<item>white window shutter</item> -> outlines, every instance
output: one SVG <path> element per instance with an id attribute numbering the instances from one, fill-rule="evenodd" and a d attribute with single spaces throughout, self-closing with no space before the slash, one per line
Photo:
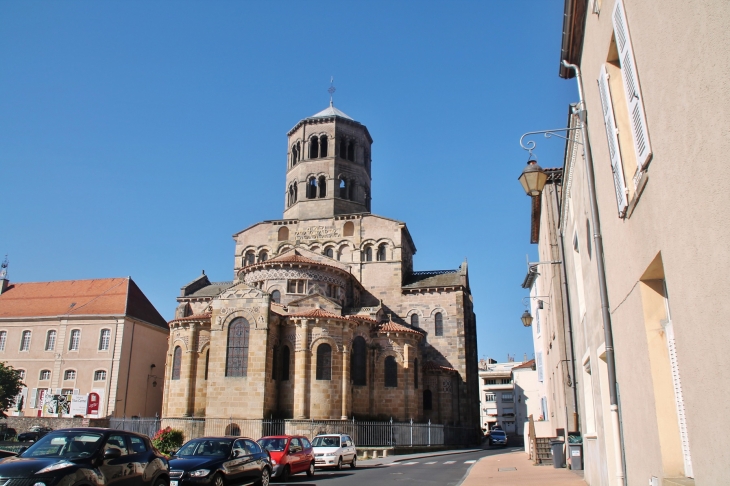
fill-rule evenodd
<path id="1" fill-rule="evenodd" d="M 685 410 L 681 382 L 679 372 L 678 362 L 672 322 L 670 321 L 665 324 L 665 332 L 672 375 L 680 436 L 683 454 L 685 473 L 686 477 L 694 477 L 693 473 L 691 456 L 689 444 Z"/>
<path id="2" fill-rule="evenodd" d="M 626 94 L 627 105 L 637 162 L 639 169 L 643 169 L 650 160 L 652 155 L 643 102 L 638 75 L 627 22 L 623 0 L 616 0 L 612 17 L 616 42 Z"/>
<path id="3" fill-rule="evenodd" d="M 37 394 L 37 388 L 32 388 L 31 393 L 29 408 L 36 408 Z"/>
<path id="4" fill-rule="evenodd" d="M 78 389 L 73 389 L 73 395 L 79 395 L 80 393 L 79 394 L 80 390 Z"/>
<path id="5" fill-rule="evenodd" d="M 603 117 L 604 121 L 615 188 L 619 217 L 623 217 L 626 213 L 628 206 L 627 190 L 625 182 L 623 167 L 620 150 L 617 130 L 615 122 L 613 106 L 608 81 L 608 74 L 604 64 L 602 66 L 598 81 L 600 95 L 603 111 Z"/>

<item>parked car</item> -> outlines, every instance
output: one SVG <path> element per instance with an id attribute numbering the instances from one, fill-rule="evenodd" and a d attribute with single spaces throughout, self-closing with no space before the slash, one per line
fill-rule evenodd
<path id="1" fill-rule="evenodd" d="M 506 433 L 502 430 L 493 429 L 489 435 L 489 445 L 499 445 L 506 446 L 508 441 Z"/>
<path id="2" fill-rule="evenodd" d="M 37 425 L 31 427 L 29 431 L 22 433 L 18 435 L 18 442 L 34 442 L 40 439 L 40 438 L 53 431 L 53 429 L 48 427 L 44 427 Z"/>
<path id="3" fill-rule="evenodd" d="M 357 454 L 356 447 L 352 440 L 348 435 L 340 434 L 328 434 L 324 435 L 319 435 L 313 439 L 312 443 L 314 451 L 315 463 L 316 467 L 333 467 L 339 471 L 344 463 L 349 463 L 351 468 L 355 468 L 357 464 Z"/>
<path id="4" fill-rule="evenodd" d="M 224 486 L 228 484 L 253 483 L 263 486 L 268 486 L 271 477 L 272 465 L 268 454 L 253 440 L 243 437 L 205 437 L 191 440 L 184 444 L 170 459 L 170 486 Z"/>
<path id="5" fill-rule="evenodd" d="M 146 436 L 119 430 L 95 428 L 73 428 L 50 432 L 15 457 L 10 457 L 0 460 L 0 477 L 7 478 L 13 484 L 32 484 L 36 486 L 60 486 L 81 484 L 95 486 L 168 486 L 169 474 L 167 459 L 156 451 Z"/>
<path id="6" fill-rule="evenodd" d="M 16 437 L 17 433 L 15 429 L 13 428 L 5 427 L 1 427 L 0 430 L 0 441 L 10 441 L 14 438 Z"/>
<path id="7" fill-rule="evenodd" d="M 306 437 L 298 436 L 279 435 L 264 437 L 258 440 L 259 445 L 270 455 L 273 467 L 272 472 L 272 478 L 280 478 L 284 481 L 287 481 L 290 475 L 305 472 L 310 477 L 314 476 L 315 468 L 315 464 L 314 453 L 312 445 Z"/>

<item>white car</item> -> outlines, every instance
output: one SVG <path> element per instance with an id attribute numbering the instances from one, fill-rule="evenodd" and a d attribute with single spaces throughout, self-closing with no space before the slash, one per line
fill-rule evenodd
<path id="1" fill-rule="evenodd" d="M 343 464 L 349 464 L 351 468 L 355 468 L 357 464 L 357 451 L 355 445 L 352 440 L 348 435 L 340 434 L 323 434 L 315 437 L 312 442 L 316 467 L 333 467 L 338 470 L 341 469 Z"/>

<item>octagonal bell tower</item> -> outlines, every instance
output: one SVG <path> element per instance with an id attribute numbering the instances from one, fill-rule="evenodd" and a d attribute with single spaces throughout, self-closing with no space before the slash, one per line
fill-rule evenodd
<path id="1" fill-rule="evenodd" d="M 330 106 L 318 113 L 302 120 L 289 131 L 284 219 L 309 219 L 330 218 L 336 215 L 370 212 L 371 188 L 371 145 L 373 141 L 366 127 L 333 106 L 330 100 Z"/>

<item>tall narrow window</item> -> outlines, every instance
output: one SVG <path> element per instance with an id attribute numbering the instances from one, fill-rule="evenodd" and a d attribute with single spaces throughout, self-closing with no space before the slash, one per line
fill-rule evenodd
<path id="1" fill-rule="evenodd" d="M 339 196 L 342 200 L 347 198 L 347 184 L 345 179 L 341 178 L 339 182 Z"/>
<path id="2" fill-rule="evenodd" d="M 347 185 L 348 187 L 348 195 L 347 199 L 355 201 L 355 194 L 354 196 L 355 190 L 355 185 L 354 181 L 350 180 Z"/>
<path id="3" fill-rule="evenodd" d="M 317 350 L 316 373 L 316 380 L 331 380 L 331 360 L 332 350 L 330 344 L 323 343 L 318 346 Z"/>
<path id="4" fill-rule="evenodd" d="M 266 250 L 262 250 L 259 254 L 259 262 L 264 262 L 268 260 L 268 253 Z"/>
<path id="5" fill-rule="evenodd" d="M 250 250 L 245 254 L 244 264 L 245 266 L 252 265 L 255 263 L 255 255 L 254 251 Z"/>
<path id="6" fill-rule="evenodd" d="M 419 385 L 419 366 L 418 368 L 419 363 L 418 358 L 414 359 L 414 389 L 418 389 Z"/>
<path id="7" fill-rule="evenodd" d="M 288 381 L 290 372 L 290 350 L 288 346 L 283 346 L 281 351 L 281 381 Z"/>
<path id="8" fill-rule="evenodd" d="M 182 350 L 180 346 L 176 346 L 174 350 L 173 357 L 172 380 L 180 380 L 181 370 Z"/>
<path id="9" fill-rule="evenodd" d="M 279 348 L 275 346 L 273 349 L 272 358 L 272 376 L 271 374 L 272 381 L 277 381 L 279 378 Z"/>
<path id="10" fill-rule="evenodd" d="M 355 161 L 355 146 L 354 142 L 349 142 L 347 155 L 347 159 L 351 161 Z"/>
<path id="11" fill-rule="evenodd" d="M 49 330 L 47 334 L 45 350 L 48 351 L 53 351 L 55 347 L 55 344 L 57 332 L 54 330 Z"/>
<path id="12" fill-rule="evenodd" d="M 247 376 L 247 366 L 249 346 L 249 337 L 250 327 L 248 321 L 244 318 L 235 318 L 229 327 L 227 351 L 226 376 L 235 377 L 243 377 Z"/>
<path id="13" fill-rule="evenodd" d="M 367 368 L 366 370 L 367 360 L 367 349 L 365 339 L 361 336 L 357 336 L 353 341 L 352 347 L 351 364 L 351 379 L 355 386 L 365 386 L 366 382 Z"/>
<path id="14" fill-rule="evenodd" d="M 389 356 L 385 358 L 384 368 L 385 378 L 385 387 L 397 387 L 397 364 L 394 356 Z"/>
<path id="15" fill-rule="evenodd" d="M 423 409 L 426 410 L 432 410 L 432 392 L 429 390 L 424 390 L 423 395 Z"/>
<path id="16" fill-rule="evenodd" d="M 415 314 L 415 313 L 411 315 L 411 326 L 414 327 L 419 327 L 419 318 L 418 314 Z"/>
<path id="17" fill-rule="evenodd" d="M 111 331 L 108 329 L 102 329 L 100 335 L 99 346 L 99 350 L 104 351 L 108 350 L 110 345 L 110 339 Z"/>
<path id="18" fill-rule="evenodd" d="M 362 261 L 372 261 L 372 246 L 366 246 L 363 253 Z"/>
<path id="19" fill-rule="evenodd" d="M 326 177 L 321 175 L 318 179 L 318 194 L 319 198 L 325 198 L 326 196 Z"/>
<path id="20" fill-rule="evenodd" d="M 307 192 L 306 196 L 308 199 L 312 199 L 316 198 L 317 190 L 317 182 L 316 178 L 312 177 L 308 180 L 307 188 Z"/>
<path id="21" fill-rule="evenodd" d="M 437 312 L 434 317 L 435 321 L 435 335 L 438 336 L 443 336 L 443 318 L 441 313 Z"/>
<path id="22" fill-rule="evenodd" d="M 4 351 L 7 339 L 7 331 L 0 331 L 0 351 Z"/>
<path id="23" fill-rule="evenodd" d="M 21 339 L 21 342 L 20 351 L 29 351 L 30 345 L 31 335 L 31 331 L 23 331 Z"/>
<path id="24" fill-rule="evenodd" d="M 319 141 L 318 137 L 315 136 L 310 139 L 309 144 L 310 151 L 309 152 L 309 157 L 310 159 L 314 159 L 318 158 L 319 154 Z"/>
<path id="25" fill-rule="evenodd" d="M 377 255 L 377 260 L 380 261 L 385 261 L 386 259 L 387 246 L 386 244 L 382 244 L 378 246 Z"/>
<path id="26" fill-rule="evenodd" d="M 292 162 L 292 166 L 296 165 L 298 158 L 297 159 L 298 151 L 296 146 L 293 146 L 292 149 L 292 156 L 291 154 Z"/>
<path id="27" fill-rule="evenodd" d="M 340 142 L 340 147 L 339 154 L 340 158 L 344 159 L 347 158 L 347 142 L 345 139 L 341 139 Z"/>
<path id="28" fill-rule="evenodd" d="M 204 379 L 207 380 L 208 380 L 209 362 L 209 350 L 206 351 L 205 364 Z"/>
<path id="29" fill-rule="evenodd" d="M 323 158 L 327 157 L 328 153 L 328 138 L 325 134 L 320 137 L 320 157 Z"/>
<path id="30" fill-rule="evenodd" d="M 275 290 L 271 292 L 271 301 L 275 303 L 279 304 L 281 300 L 281 294 L 279 290 Z"/>
<path id="31" fill-rule="evenodd" d="M 75 329 L 71 331 L 71 333 L 69 345 L 69 350 L 72 351 L 77 351 L 79 350 L 80 342 L 80 334 L 81 330 Z"/>
<path id="32" fill-rule="evenodd" d="M 50 380 L 51 376 L 51 371 L 49 370 L 41 370 L 39 377 L 39 379 L 43 381 L 48 380 Z"/>
<path id="33" fill-rule="evenodd" d="M 287 207 L 288 207 L 294 204 L 294 187 L 295 186 L 291 185 L 289 187 L 287 199 Z"/>

